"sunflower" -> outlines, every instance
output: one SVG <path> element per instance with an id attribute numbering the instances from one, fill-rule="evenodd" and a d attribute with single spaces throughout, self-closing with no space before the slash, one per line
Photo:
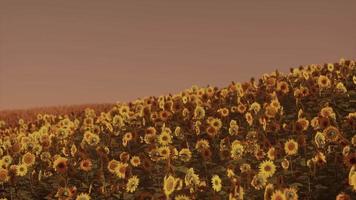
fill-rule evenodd
<path id="1" fill-rule="evenodd" d="M 276 168 L 276 167 L 272 161 L 268 160 L 264 161 L 259 165 L 259 172 L 268 178 L 269 177 L 273 176 L 274 172 L 275 174 Z"/>
<path id="2" fill-rule="evenodd" d="M 169 144 L 172 143 L 172 138 L 170 132 L 171 131 L 166 131 L 170 129 L 166 129 L 159 135 L 158 140 L 159 144 L 164 145 L 164 146 Z"/>
<path id="3" fill-rule="evenodd" d="M 293 155 L 297 154 L 298 150 L 298 144 L 299 143 L 295 142 L 295 140 L 292 139 L 288 140 L 286 143 L 285 141 L 284 149 L 287 155 Z"/>
<path id="4" fill-rule="evenodd" d="M 126 132 L 128 133 L 125 133 L 124 137 L 123 135 L 123 140 L 126 140 L 128 142 L 132 140 L 133 136 L 131 132 Z"/>
<path id="5" fill-rule="evenodd" d="M 221 108 L 220 110 L 219 108 L 217 112 L 220 113 L 221 116 L 223 117 L 227 117 L 229 114 L 229 109 L 225 108 Z"/>
<path id="6" fill-rule="evenodd" d="M 260 174 L 256 174 L 253 178 L 251 182 L 251 184 L 256 190 L 260 190 L 261 189 L 266 185 L 267 181 L 266 177 L 264 175 Z"/>
<path id="7" fill-rule="evenodd" d="M 246 173 L 250 171 L 251 169 L 251 168 L 250 164 L 245 163 L 240 166 L 241 173 Z"/>
<path id="8" fill-rule="evenodd" d="M 28 166 L 32 166 L 35 162 L 35 155 L 29 152 L 27 152 L 27 153 L 23 155 L 22 159 L 22 163 L 26 164 Z"/>
<path id="9" fill-rule="evenodd" d="M 318 84 L 320 88 L 329 88 L 331 86 L 331 82 L 330 80 L 327 76 L 321 75 L 318 77 Z"/>
<path id="10" fill-rule="evenodd" d="M 347 92 L 347 90 L 343 83 L 341 82 L 340 82 L 336 85 L 336 89 L 340 92 L 343 93 Z"/>
<path id="11" fill-rule="evenodd" d="M 320 116 L 323 117 L 327 118 L 332 117 L 330 118 L 335 118 L 335 113 L 332 107 L 328 106 L 324 107 L 320 110 Z"/>
<path id="12" fill-rule="evenodd" d="M 265 108 L 265 115 L 269 118 L 274 118 L 278 110 L 277 108 L 271 105 L 267 105 Z"/>
<path id="13" fill-rule="evenodd" d="M 336 200 L 350 200 L 351 199 L 349 195 L 343 192 L 339 193 L 336 197 Z"/>
<path id="14" fill-rule="evenodd" d="M 222 186 L 221 184 L 221 180 L 219 176 L 217 175 L 213 175 L 212 179 L 211 180 L 212 184 L 212 188 L 217 192 L 221 191 Z"/>
<path id="15" fill-rule="evenodd" d="M 8 166 L 9 165 L 12 163 L 13 159 L 10 155 L 7 155 L 3 156 L 1 160 Z"/>
<path id="16" fill-rule="evenodd" d="M 109 172 L 114 173 L 115 173 L 115 170 L 119 164 L 119 161 L 115 160 L 111 160 L 111 162 L 110 160 L 107 167 L 109 171 Z"/>
<path id="17" fill-rule="evenodd" d="M 289 92 L 289 90 L 288 83 L 284 81 L 281 81 L 277 83 L 277 91 L 280 91 L 285 94 Z"/>
<path id="18" fill-rule="evenodd" d="M 201 150 L 206 149 L 210 148 L 209 141 L 205 139 L 201 139 L 197 141 L 195 147 L 198 151 L 203 151 Z"/>
<path id="19" fill-rule="evenodd" d="M 327 66 L 328 71 L 332 72 L 334 69 L 334 64 L 330 63 L 328 63 Z"/>
<path id="20" fill-rule="evenodd" d="M 323 134 L 325 137 L 325 138 L 327 141 L 336 142 L 340 136 L 340 132 L 339 129 L 333 126 L 328 126 L 325 130 L 324 128 Z"/>
<path id="21" fill-rule="evenodd" d="M 289 161 L 287 159 L 283 159 L 281 163 L 282 168 L 284 169 L 288 169 L 289 167 Z"/>
<path id="22" fill-rule="evenodd" d="M 264 200 L 270 200 L 271 195 L 272 196 L 274 189 L 274 188 L 273 184 L 269 183 L 265 188 L 264 195 Z"/>
<path id="23" fill-rule="evenodd" d="M 68 166 L 67 165 L 67 160 L 69 159 L 62 157 L 58 157 L 53 163 L 53 167 L 55 170 L 56 171 L 62 173 L 66 172 Z"/>
<path id="24" fill-rule="evenodd" d="M 230 154 L 231 152 L 231 158 L 235 160 L 239 160 L 242 157 L 244 149 L 243 144 L 242 146 L 239 142 L 235 142 L 239 140 L 235 140 L 232 144 Z"/>
<path id="25" fill-rule="evenodd" d="M 162 159 L 164 160 L 169 158 L 170 156 L 171 151 L 169 147 L 167 146 L 161 146 L 163 147 L 159 147 L 158 149 L 159 155 L 160 153 L 161 159 Z"/>
<path id="26" fill-rule="evenodd" d="M 188 196 L 184 195 L 177 195 L 174 200 L 190 200 L 190 198 Z"/>
<path id="27" fill-rule="evenodd" d="M 249 110 L 251 111 L 255 111 L 253 112 L 258 113 L 260 111 L 261 107 L 261 105 L 257 102 L 255 102 L 251 104 Z"/>
<path id="28" fill-rule="evenodd" d="M 222 128 L 222 123 L 220 119 L 218 118 L 213 118 L 210 122 L 209 124 L 213 127 L 218 130 L 220 130 L 221 126 Z"/>
<path id="29" fill-rule="evenodd" d="M 286 198 L 286 200 L 298 200 L 298 196 L 297 191 L 295 188 L 291 187 L 289 188 L 284 189 L 284 194 Z"/>
<path id="30" fill-rule="evenodd" d="M 211 137 L 215 137 L 217 135 L 218 131 L 219 130 L 215 127 L 210 125 L 208 126 L 207 126 L 206 130 L 207 134 Z"/>
<path id="31" fill-rule="evenodd" d="M 130 177 L 126 185 L 126 191 L 131 193 L 134 192 L 139 184 L 139 180 L 137 176 L 133 176 L 131 177 Z"/>
<path id="32" fill-rule="evenodd" d="M 139 166 L 141 163 L 140 157 L 138 156 L 132 156 L 132 157 L 130 161 L 131 165 L 135 167 Z"/>
<path id="33" fill-rule="evenodd" d="M 356 172 L 352 173 L 352 174 L 349 178 L 349 183 L 352 187 L 353 191 L 356 191 Z"/>
<path id="34" fill-rule="evenodd" d="M 171 115 L 171 112 L 170 112 L 166 110 L 162 110 L 164 111 L 159 112 L 159 116 L 162 121 L 167 121 Z"/>
<path id="35" fill-rule="evenodd" d="M 320 165 L 325 164 L 327 162 L 326 159 L 326 155 L 325 157 L 324 153 L 320 152 L 317 152 L 316 154 L 312 159 L 313 162 Z"/>
<path id="36" fill-rule="evenodd" d="M 183 148 L 179 153 L 179 157 L 182 161 L 187 162 L 189 162 L 192 156 L 192 155 L 191 151 L 187 148 Z"/>
<path id="37" fill-rule="evenodd" d="M 253 122 L 254 119 L 251 113 L 249 112 L 248 111 L 245 115 L 245 118 L 247 122 L 250 126 L 254 123 Z"/>
<path id="38" fill-rule="evenodd" d="M 28 170 L 27 165 L 23 164 L 19 164 L 21 165 L 17 165 L 16 168 L 16 175 L 19 176 L 25 176 L 27 174 Z"/>
<path id="39" fill-rule="evenodd" d="M 80 164 L 80 169 L 87 172 L 91 170 L 92 168 L 92 161 L 89 159 L 85 159 L 81 161 Z"/>
<path id="40" fill-rule="evenodd" d="M 205 116 L 205 112 L 204 108 L 200 106 L 196 106 L 195 110 L 194 111 L 194 119 L 196 119 L 200 120 L 204 118 Z"/>
<path id="41" fill-rule="evenodd" d="M 164 178 L 163 189 L 166 196 L 168 198 L 170 194 L 172 194 L 175 188 L 175 182 L 176 182 L 174 177 L 170 175 L 167 178 L 167 174 Z"/>
<path id="42" fill-rule="evenodd" d="M 89 195 L 90 194 L 84 193 L 80 193 L 76 198 L 76 200 L 90 200 L 91 199 Z"/>
<path id="43" fill-rule="evenodd" d="M 323 133 L 322 135 L 322 133 L 318 131 L 315 136 L 314 139 L 315 142 L 318 148 L 322 148 L 325 144 L 325 137 Z"/>
<path id="44" fill-rule="evenodd" d="M 246 111 L 247 107 L 243 104 L 238 104 L 237 109 L 238 112 L 242 114 Z"/>
<path id="45" fill-rule="evenodd" d="M 274 160 L 276 157 L 276 151 L 274 147 L 273 147 L 269 148 L 269 149 L 267 153 L 267 157 L 271 160 Z"/>
<path id="46" fill-rule="evenodd" d="M 199 176 L 200 175 L 195 174 L 194 169 L 195 168 L 189 168 L 186 173 L 185 178 L 185 182 L 186 186 L 199 185 L 197 184 L 201 183 Z"/>
<path id="47" fill-rule="evenodd" d="M 271 200 L 287 200 L 285 195 L 282 191 L 278 190 L 275 190 L 272 195 L 271 198 Z"/>
<path id="48" fill-rule="evenodd" d="M 118 164 L 115 169 L 115 174 L 120 178 L 125 178 L 126 170 L 126 169 L 128 165 L 127 163 L 118 162 Z"/>
<path id="49" fill-rule="evenodd" d="M 8 181 L 9 179 L 9 174 L 7 169 L 0 168 L 0 183 L 3 183 Z"/>

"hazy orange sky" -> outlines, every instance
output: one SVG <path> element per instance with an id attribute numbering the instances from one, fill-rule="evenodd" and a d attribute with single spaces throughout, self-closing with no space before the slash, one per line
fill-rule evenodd
<path id="1" fill-rule="evenodd" d="M 277 69 L 283 72 L 288 72 L 289 68 L 307 64 L 333 62 L 338 61 L 340 57 L 355 59 L 356 53 L 356 0 L 324 1 L 176 1 L 137 1 L 41 0 L 0 0 L 0 109 L 24 108 L 54 105 L 127 101 L 140 97 L 178 92 L 195 84 L 202 86 L 209 84 L 222 87 L 233 81 L 242 82 L 253 76 L 258 77 L 264 73 Z"/>

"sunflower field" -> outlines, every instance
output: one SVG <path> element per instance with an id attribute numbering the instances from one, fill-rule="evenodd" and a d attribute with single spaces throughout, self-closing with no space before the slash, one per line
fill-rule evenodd
<path id="1" fill-rule="evenodd" d="M 74 200 L 127 199 L 150 200 L 156 199 L 169 200 L 203 200 L 207 199 L 252 200 L 326 200 L 330 199 L 345 200 L 356 199 L 356 67 L 355 60 L 341 59 L 336 63 L 314 64 L 292 68 L 289 73 L 284 74 L 278 71 L 263 75 L 258 79 L 253 78 L 243 83 L 232 82 L 225 88 L 195 86 L 173 95 L 152 96 L 125 103 L 118 102 L 106 111 L 89 108 L 73 113 L 55 114 L 37 113 L 35 118 L 19 119 L 14 123 L 10 123 L 6 118 L 0 119 L 0 200 L 43 199 Z"/>

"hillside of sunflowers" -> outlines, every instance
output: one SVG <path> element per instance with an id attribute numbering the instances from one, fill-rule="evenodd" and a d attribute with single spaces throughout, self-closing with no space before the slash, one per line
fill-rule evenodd
<path id="1" fill-rule="evenodd" d="M 74 200 L 127 199 L 150 200 L 156 199 L 189 200 L 221 199 L 238 200 L 326 200 L 330 199 L 345 200 L 356 199 L 356 60 L 341 59 L 335 63 L 313 64 L 292 68 L 285 74 L 277 70 L 242 83 L 231 82 L 228 86 L 221 88 L 210 86 L 202 87 L 194 86 L 179 93 L 141 98 L 127 103 L 118 102 L 104 107 L 83 108 L 73 112 L 69 110 L 61 113 L 47 113 L 45 109 L 33 114 L 34 117 L 10 118 L 0 114 L 0 200 L 43 199 Z"/>

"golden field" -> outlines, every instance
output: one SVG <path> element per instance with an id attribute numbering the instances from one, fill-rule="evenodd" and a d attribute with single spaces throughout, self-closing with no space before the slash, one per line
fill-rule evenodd
<path id="1" fill-rule="evenodd" d="M 16 200 L 29 199 L 87 200 L 92 199 L 138 199 L 142 200 L 157 199 L 188 200 L 215 199 L 244 200 L 301 200 L 356 199 L 356 61 L 341 59 L 334 63 L 314 64 L 293 68 L 286 74 L 276 71 L 245 83 L 232 82 L 225 88 L 193 86 L 175 95 L 152 96 L 125 103 L 89 105 L 69 107 L 41 108 L 24 111 L 0 111 L 0 199 Z"/>

